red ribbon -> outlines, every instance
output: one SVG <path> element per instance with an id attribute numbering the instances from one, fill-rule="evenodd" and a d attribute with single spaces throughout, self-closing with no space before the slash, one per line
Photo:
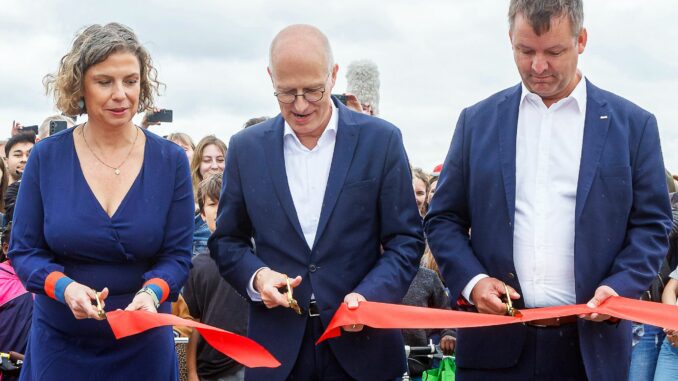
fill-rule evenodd
<path id="1" fill-rule="evenodd" d="M 107 320 L 111 327 L 114 334 L 117 339 L 137 334 L 153 328 L 164 326 L 186 326 L 196 328 L 204 339 L 213 347 L 227 356 L 248 367 L 263 367 L 274 368 L 280 366 L 280 362 L 261 345 L 250 339 L 221 329 L 197 322 L 180 318 L 171 314 L 157 313 L 152 313 L 145 311 L 127 311 L 117 310 L 106 313 Z"/>
<path id="2" fill-rule="evenodd" d="M 326 330 L 320 338 L 317 343 L 341 335 L 341 327 L 362 324 L 373 328 L 392 329 L 430 329 L 479 327 L 521 323 L 537 320 L 575 315 L 595 313 L 608 315 L 618 318 L 671 329 L 678 330 L 678 306 L 643 301 L 614 296 L 607 299 L 597 308 L 591 308 L 584 304 L 538 308 L 520 310 L 522 316 L 518 317 L 495 315 L 427 308 L 371 302 L 360 302 L 359 307 L 350 311 L 344 302 L 335 314 Z"/>

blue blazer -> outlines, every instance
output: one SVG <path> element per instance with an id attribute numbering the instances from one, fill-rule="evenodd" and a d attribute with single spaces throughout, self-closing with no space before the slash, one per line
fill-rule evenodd
<path id="1" fill-rule="evenodd" d="M 575 234 L 575 283 L 577 303 L 587 303 L 600 285 L 608 285 L 622 296 L 636 298 L 649 286 L 667 252 L 671 214 L 656 120 L 653 115 L 624 99 L 594 86 L 587 81 L 587 105 L 582 153 L 576 197 Z M 516 133 L 521 89 L 519 85 L 496 94 L 461 113 L 425 225 L 428 240 L 453 297 L 457 298 L 470 279 L 480 273 L 489 274 L 521 292 L 513 261 L 513 235 L 516 189 Z M 616 325 L 590 322 L 580 319 L 578 323 L 581 350 L 588 378 L 598 380 L 621 380 L 627 378 L 631 346 L 630 321 Z M 462 330 L 458 333 L 457 362 L 460 367 L 498 369 L 512 366 L 518 362 L 526 332 L 525 326 L 510 326 Z M 518 300 L 518 309 L 524 306 L 522 300 Z M 472 237 L 467 233 L 472 227 Z"/>
<path id="2" fill-rule="evenodd" d="M 209 247 L 222 275 L 243 296 L 256 269 L 266 266 L 291 276 L 302 275 L 303 281 L 294 294 L 301 307 L 307 310 L 311 295 L 315 294 L 323 325 L 327 325 L 346 295 L 352 292 L 360 293 L 369 301 L 400 303 L 416 271 L 424 246 L 423 230 L 412 188 L 410 169 L 399 130 L 386 121 L 354 112 L 337 102 L 339 121 L 333 158 L 314 245 L 310 249 L 304 238 L 288 185 L 283 154 L 284 120 L 281 115 L 240 132 L 231 138 L 217 220 L 217 228 L 209 241 Z M 331 349 L 348 374 L 357 379 L 377 379 L 394 378 L 403 374 L 405 365 L 404 346 L 399 330 L 377 330 L 366 327 L 361 333 L 344 333 L 341 337 L 328 341 Z M 285 308 L 268 309 L 260 302 L 250 304 L 249 337 L 262 344 L 280 360 L 282 365 L 275 369 L 249 369 L 246 378 L 256 380 L 283 380 L 288 376 L 297 358 L 308 318 Z"/>

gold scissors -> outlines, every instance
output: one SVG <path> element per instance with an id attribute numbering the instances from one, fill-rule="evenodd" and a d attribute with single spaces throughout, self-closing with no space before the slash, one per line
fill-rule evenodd
<path id="1" fill-rule="evenodd" d="M 298 303 L 293 297 L 293 289 L 291 286 L 289 277 L 285 274 L 285 279 L 286 285 L 279 289 L 280 292 L 286 294 L 289 305 L 290 308 L 294 310 L 297 314 L 301 315 L 303 312 L 302 308 L 300 307 Z"/>
<path id="2" fill-rule="evenodd" d="M 510 297 L 510 292 L 508 287 L 504 282 L 505 293 L 506 303 L 505 301 L 506 310 L 506 314 L 510 316 L 517 317 L 522 317 L 522 314 L 519 310 L 514 308 Z"/>
<path id="3" fill-rule="evenodd" d="M 100 298 L 99 298 L 101 293 L 96 291 L 95 296 L 96 294 L 97 312 L 99 317 L 103 319 L 106 319 L 106 314 L 104 310 L 103 309 L 102 304 Z"/>

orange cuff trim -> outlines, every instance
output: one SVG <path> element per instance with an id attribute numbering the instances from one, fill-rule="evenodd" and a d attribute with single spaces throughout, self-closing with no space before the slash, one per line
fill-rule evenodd
<path id="1" fill-rule="evenodd" d="M 153 278 L 144 283 L 144 286 L 152 289 L 157 294 L 158 288 L 160 292 L 160 295 L 157 295 L 159 303 L 163 303 L 168 297 L 170 292 L 169 284 L 168 286 L 167 282 L 160 278 Z"/>
<path id="2" fill-rule="evenodd" d="M 45 281 L 44 290 L 47 296 L 55 300 L 59 300 L 56 295 L 56 285 L 59 280 L 67 276 L 61 272 L 55 271 L 50 273 L 47 277 Z"/>

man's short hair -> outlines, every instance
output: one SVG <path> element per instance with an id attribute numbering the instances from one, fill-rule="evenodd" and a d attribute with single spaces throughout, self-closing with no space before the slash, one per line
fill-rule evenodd
<path id="1" fill-rule="evenodd" d="M 204 212 L 205 201 L 209 199 L 213 201 L 218 202 L 220 198 L 220 194 L 222 186 L 222 174 L 215 174 L 209 176 L 199 183 L 197 193 L 198 204 L 200 213 L 203 214 Z"/>
<path id="2" fill-rule="evenodd" d="M 15 135 L 8 140 L 5 146 L 5 151 L 6 157 L 9 157 L 11 150 L 14 145 L 21 143 L 30 143 L 35 144 L 35 135 L 31 132 L 26 132 L 24 133 L 20 133 Z"/>
<path id="3" fill-rule="evenodd" d="M 513 30 L 515 18 L 517 14 L 522 14 L 528 21 L 537 35 L 550 31 L 551 19 L 560 17 L 564 15 L 569 18 L 571 25 L 573 36 L 578 36 L 583 26 L 584 13 L 583 10 L 583 0 L 511 0 L 508 15 L 510 30 Z"/>

